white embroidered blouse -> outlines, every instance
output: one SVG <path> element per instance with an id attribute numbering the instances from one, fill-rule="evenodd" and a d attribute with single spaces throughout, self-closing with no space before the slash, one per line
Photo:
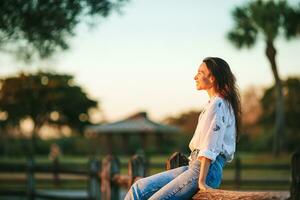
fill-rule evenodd
<path id="1" fill-rule="evenodd" d="M 196 149 L 200 150 L 199 151 L 197 157 L 203 156 L 209 159 L 214 162 L 216 158 L 220 153 L 224 154 L 227 162 L 231 162 L 233 159 L 236 146 L 236 138 L 235 117 L 231 105 L 224 99 L 220 97 L 216 96 L 211 98 L 204 108 L 202 112 L 199 117 L 197 126 L 194 134 L 189 144 L 189 147 L 192 152 Z"/>

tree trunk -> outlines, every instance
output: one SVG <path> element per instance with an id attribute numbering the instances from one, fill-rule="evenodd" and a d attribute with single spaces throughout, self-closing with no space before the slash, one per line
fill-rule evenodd
<path id="1" fill-rule="evenodd" d="M 34 122 L 34 126 L 32 132 L 30 140 L 31 139 L 30 143 L 31 143 L 30 147 L 31 146 L 29 155 L 30 157 L 34 157 L 38 152 L 39 154 L 38 149 L 38 140 L 39 136 L 38 134 L 41 127 L 41 125 L 40 125 L 36 122 Z"/>
<path id="2" fill-rule="evenodd" d="M 282 84 L 278 73 L 276 61 L 275 59 L 276 55 L 276 50 L 273 44 L 273 40 L 267 40 L 266 54 L 271 65 L 271 67 L 273 74 L 275 82 L 276 102 L 275 128 L 274 132 L 273 143 L 273 155 L 277 157 L 282 149 L 282 146 L 284 137 L 284 102 L 282 88 Z"/>
<path id="3" fill-rule="evenodd" d="M 35 129 L 32 133 L 31 138 L 31 144 L 30 153 L 30 157 L 34 157 L 36 153 L 37 145 L 37 134 Z"/>

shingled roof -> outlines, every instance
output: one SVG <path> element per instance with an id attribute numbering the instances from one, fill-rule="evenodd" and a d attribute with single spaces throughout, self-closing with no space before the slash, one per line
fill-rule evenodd
<path id="1" fill-rule="evenodd" d="M 92 125 L 87 127 L 85 131 L 87 133 L 105 133 L 118 134 L 135 133 L 139 133 L 143 134 L 147 133 L 164 134 L 170 134 L 179 133 L 180 129 L 176 127 L 163 124 L 155 122 L 149 119 L 146 112 L 140 112 L 138 113 L 133 115 L 123 120 L 117 121 L 118 122 L 109 123 L 101 125 Z"/>

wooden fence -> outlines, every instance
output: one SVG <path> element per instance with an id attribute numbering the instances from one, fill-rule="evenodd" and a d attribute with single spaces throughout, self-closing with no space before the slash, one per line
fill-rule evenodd
<path id="1" fill-rule="evenodd" d="M 114 200 L 119 198 L 120 189 L 123 188 L 127 189 L 138 179 L 145 176 L 146 167 L 145 160 L 142 156 L 136 155 L 131 158 L 128 164 L 128 174 L 121 174 L 121 164 L 116 157 L 109 155 L 102 159 L 101 166 L 99 161 L 94 159 L 89 162 L 89 168 L 84 170 L 78 169 L 74 166 L 72 168 L 61 165 L 56 165 L 46 166 L 36 165 L 33 160 L 28 159 L 26 167 L 27 176 L 26 177 L 26 191 L 22 190 L 10 190 L 0 191 L 0 195 L 18 195 L 22 196 L 26 195 L 30 199 L 40 198 L 47 199 L 87 199 L 94 200 L 98 199 L 107 200 Z M 34 176 L 35 173 L 39 173 L 70 174 L 87 177 L 88 180 L 87 189 L 84 193 L 78 194 L 76 192 L 68 193 L 57 193 L 50 190 L 44 190 L 36 189 L 36 182 Z M 283 194 L 279 192 L 242 192 L 223 190 L 210 190 L 205 192 L 199 191 L 192 199 L 259 199 L 283 199 L 285 198 Z M 282 184 L 290 184 L 290 200 L 300 200 L 300 152 L 292 154 L 291 169 L 292 181 L 282 181 Z M 235 177 L 233 181 L 237 187 L 245 181 L 241 179 L 241 169 L 290 169 L 290 166 L 282 165 L 275 166 L 263 165 L 259 166 L 255 165 L 248 165 L 242 164 L 238 158 L 235 164 Z M 165 168 L 170 169 L 188 164 L 188 159 L 183 155 L 179 153 L 175 153 L 166 161 Z M 0 164 L 0 172 L 24 172 L 24 166 L 18 166 L 6 165 Z M 274 180 L 252 180 L 253 184 L 257 181 L 261 183 L 270 184 L 274 183 Z"/>
<path id="2" fill-rule="evenodd" d="M 97 160 L 91 160 L 88 165 L 90 167 L 86 169 L 81 169 L 76 166 L 65 165 L 57 164 L 51 165 L 35 164 L 33 159 L 28 159 L 25 165 L 24 164 L 20 164 L 0 163 L 0 172 L 17 173 L 26 172 L 26 189 L 10 189 L 0 190 L 0 200 L 2 196 L 27 196 L 27 199 L 29 200 L 37 198 L 52 199 L 75 199 L 77 200 L 96 199 L 96 194 L 99 189 L 99 177 L 100 165 Z M 58 192 L 49 190 L 36 190 L 36 184 L 37 186 L 35 175 L 37 173 L 42 173 L 53 174 L 54 178 L 58 178 L 58 174 L 67 174 L 79 176 L 84 177 L 88 179 L 87 190 L 83 193 Z M 60 180 L 54 180 L 56 185 Z"/>

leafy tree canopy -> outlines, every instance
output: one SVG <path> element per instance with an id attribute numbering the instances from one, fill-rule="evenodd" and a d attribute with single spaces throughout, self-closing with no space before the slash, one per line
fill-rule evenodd
<path id="1" fill-rule="evenodd" d="M 45 124 L 52 125 L 67 125 L 80 131 L 82 130 L 83 126 L 89 123 L 89 109 L 97 107 L 97 102 L 89 98 L 82 88 L 74 84 L 73 78 L 71 75 L 40 72 L 36 74 L 20 74 L 19 76 L 2 79 L 0 83 L 0 111 L 2 115 L 1 121 L 3 126 L 9 125 L 18 126 L 21 120 L 29 116 L 34 121 L 35 130 L 37 130 Z"/>
<path id="2" fill-rule="evenodd" d="M 232 14 L 235 22 L 235 26 L 232 31 L 229 32 L 228 36 L 229 40 L 239 48 L 246 46 L 247 47 L 252 47 L 255 43 L 257 39 L 257 36 L 260 32 L 263 36 L 265 41 L 274 41 L 279 34 L 280 33 L 284 33 L 285 37 L 288 39 L 295 37 L 300 34 L 300 6 L 296 7 L 292 7 L 285 1 L 266 1 L 258 0 L 256 1 L 250 1 L 247 5 L 238 7 L 234 9 Z"/>
<path id="3" fill-rule="evenodd" d="M 290 77 L 290 78 L 283 82 L 283 91 L 285 98 L 284 97 L 285 105 L 284 110 L 286 118 L 286 128 L 290 129 L 299 130 L 300 126 L 299 122 L 300 116 L 300 96 L 299 92 L 300 90 L 300 78 L 298 77 Z M 261 121 L 267 124 L 270 124 L 274 123 L 275 115 L 275 105 L 276 99 L 275 90 L 274 86 L 271 87 L 266 89 L 263 96 L 261 101 L 262 103 L 263 110 L 263 114 L 261 118 Z"/>
<path id="4" fill-rule="evenodd" d="M 285 142 L 280 142 L 284 139 L 285 131 L 284 126 L 285 122 L 284 101 L 284 97 L 282 91 L 282 86 L 276 60 L 277 49 L 275 47 L 274 43 L 277 37 L 282 34 L 288 39 L 299 36 L 300 34 L 300 6 L 290 6 L 287 1 L 271 0 L 268 1 L 258 0 L 246 2 L 246 4 L 235 8 L 233 12 L 234 26 L 227 36 L 230 41 L 238 48 L 246 47 L 250 48 L 255 44 L 258 39 L 263 39 L 266 45 L 265 53 L 270 63 L 275 82 L 276 96 L 276 114 L 273 144 L 273 152 L 274 156 L 278 156 L 282 148 L 286 148 L 282 144 Z"/>
<path id="5" fill-rule="evenodd" d="M 0 46 L 1 50 L 9 53 L 13 53 L 23 60 L 30 60 L 35 57 L 38 58 L 45 58 L 51 55 L 58 50 L 64 50 L 68 48 L 68 38 L 75 35 L 75 27 L 82 21 L 87 20 L 92 17 L 105 17 L 109 15 L 111 11 L 120 8 L 126 0 L 59 0 L 44 1 L 40 0 L 5 0 L 0 2 Z"/>
<path id="6" fill-rule="evenodd" d="M 284 109 L 286 120 L 285 128 L 286 134 L 284 140 L 285 145 L 287 150 L 291 151 L 295 151 L 299 146 L 300 136 L 300 126 L 299 122 L 300 114 L 300 93 L 299 95 L 300 87 L 300 77 L 289 78 L 283 82 L 283 89 L 285 105 Z M 271 87 L 266 89 L 263 97 L 261 101 L 263 109 L 263 114 L 261 118 L 261 122 L 267 127 L 270 127 L 274 121 L 276 112 L 274 104 L 275 104 L 275 87 Z"/>

